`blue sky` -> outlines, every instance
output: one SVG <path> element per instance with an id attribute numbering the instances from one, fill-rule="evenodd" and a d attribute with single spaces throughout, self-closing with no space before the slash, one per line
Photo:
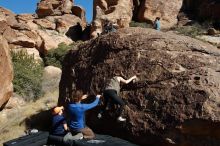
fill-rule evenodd
<path id="1" fill-rule="evenodd" d="M 18 14 L 23 13 L 35 13 L 36 7 L 36 5 L 39 0 L 0 0 L 0 6 L 3 7 L 4 7 Z M 86 18 L 88 22 L 91 22 L 92 18 L 93 8 L 92 9 L 93 4 L 93 0 L 74 0 L 74 4 L 77 5 L 81 5 L 86 11 Z"/>

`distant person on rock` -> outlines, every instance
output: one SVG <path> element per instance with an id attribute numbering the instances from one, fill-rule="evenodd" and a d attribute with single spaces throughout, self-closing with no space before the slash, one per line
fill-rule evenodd
<path id="1" fill-rule="evenodd" d="M 51 133 L 52 135 L 63 136 L 67 133 L 68 129 L 67 123 L 65 117 L 64 118 L 63 113 L 64 107 L 62 106 L 60 107 L 55 107 L 52 112 L 53 116 L 52 121 L 52 129 Z"/>
<path id="2" fill-rule="evenodd" d="M 70 122 L 69 127 L 72 134 L 74 135 L 78 133 L 82 133 L 84 138 L 88 139 L 92 139 L 96 136 L 95 135 L 92 130 L 88 127 L 86 126 L 85 117 L 85 112 L 88 110 L 93 108 L 98 105 L 101 95 L 96 95 L 96 98 L 92 103 L 88 104 L 82 104 L 81 102 L 82 100 L 87 98 L 88 95 L 83 95 L 83 92 L 79 90 L 77 91 L 76 91 L 72 97 L 71 102 L 68 106 L 70 118 Z"/>
<path id="3" fill-rule="evenodd" d="M 103 27 L 103 31 L 102 34 L 106 34 L 112 32 L 116 32 L 116 29 L 112 22 L 111 22 L 107 20 L 106 21 Z"/>
<path id="4" fill-rule="evenodd" d="M 104 105 L 102 111 L 98 114 L 98 118 L 100 118 L 102 117 L 102 113 L 106 110 L 109 100 L 113 101 L 112 102 L 117 104 L 120 105 L 119 114 L 118 118 L 116 119 L 119 121 L 126 121 L 126 119 L 122 117 L 122 113 L 124 109 L 125 104 L 121 97 L 119 96 L 120 90 L 120 84 L 121 82 L 125 84 L 127 84 L 136 79 L 137 79 L 136 75 L 128 79 L 127 80 L 123 78 L 120 76 L 114 76 L 107 84 L 103 93 L 104 99 Z"/>
<path id="5" fill-rule="evenodd" d="M 159 32 L 161 28 L 160 20 L 160 17 L 156 17 L 156 18 L 153 25 L 154 29 L 158 30 Z"/>

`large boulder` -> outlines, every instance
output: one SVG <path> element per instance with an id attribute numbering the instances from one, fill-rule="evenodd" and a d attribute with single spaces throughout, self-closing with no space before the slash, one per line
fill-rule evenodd
<path id="1" fill-rule="evenodd" d="M 105 24 L 106 20 L 110 21 L 118 25 L 119 28 L 129 27 L 129 24 L 132 18 L 132 12 L 133 2 L 130 0 L 113 0 L 115 1 L 109 0 L 94 0 L 93 6 L 94 10 L 93 15 L 93 20 L 91 30 L 91 37 L 94 38 L 98 36 L 103 30 L 104 22 Z"/>
<path id="2" fill-rule="evenodd" d="M 34 18 L 35 20 L 36 16 L 35 15 L 37 14 L 18 14 L 17 16 L 16 14 L 16 19 L 17 19 L 19 23 L 31 21 L 33 21 Z"/>
<path id="3" fill-rule="evenodd" d="M 151 29 L 131 28 L 121 29 L 114 33 L 103 35 L 80 46 L 78 51 L 71 51 L 65 56 L 60 84 L 60 91 L 59 104 L 65 104 L 65 99 L 70 97 L 75 89 L 81 89 L 85 92 L 93 94 L 101 94 L 108 79 L 112 78 L 114 71 L 120 71 L 123 77 L 128 78 L 136 74 L 140 80 L 133 83 L 122 86 L 121 96 L 126 102 L 129 108 L 126 108 L 124 115 L 128 120 L 124 123 L 117 122 L 114 109 L 110 110 L 104 114 L 102 119 L 98 120 L 96 110 L 92 111 L 87 117 L 87 124 L 97 132 L 102 133 L 107 133 L 116 136 L 122 137 L 141 145 L 164 146 L 208 146 L 219 145 L 220 137 L 220 89 L 220 63 L 220 50 L 213 46 L 197 40 L 188 37 L 176 35 L 172 33 L 165 33 L 156 31 Z"/>
<path id="4" fill-rule="evenodd" d="M 34 38 L 32 38 L 26 35 L 25 32 L 24 30 L 24 32 L 11 30 L 12 31 L 10 32 L 14 32 L 16 37 L 12 37 L 12 35 L 10 36 L 6 36 L 5 32 L 3 36 L 4 36 L 9 40 L 7 41 L 11 44 L 18 45 L 23 47 L 34 48 L 36 43 Z M 11 34 L 15 35 L 13 33 Z M 29 32 L 31 31 L 26 31 Z"/>
<path id="5" fill-rule="evenodd" d="M 77 16 L 81 19 L 83 23 L 82 26 L 85 27 L 86 25 L 86 20 L 85 13 L 86 13 L 84 8 L 80 6 L 73 6 L 72 9 L 72 13 L 76 16 Z"/>
<path id="6" fill-rule="evenodd" d="M 54 30 L 56 28 L 56 24 L 52 21 L 52 22 L 47 19 L 36 19 L 32 21 L 40 27 L 40 28 L 45 29 L 49 29 Z"/>
<path id="7" fill-rule="evenodd" d="M 17 24 L 17 20 L 15 18 L 16 14 L 15 14 L 9 10 L 5 8 L 1 7 L 0 8 L 0 21 L 5 20 L 6 21 L 8 25 L 13 26 L 11 25 Z"/>
<path id="8" fill-rule="evenodd" d="M 60 43 L 64 43 L 68 45 L 72 43 L 72 40 L 69 38 L 65 36 L 65 34 L 60 35 L 57 31 L 47 30 L 46 31 L 42 30 L 36 30 L 37 33 L 40 37 L 42 41 L 42 43 L 40 43 L 37 47 L 37 49 L 39 52 L 44 54 L 48 52 L 48 50 L 54 49 L 57 48 Z"/>
<path id="9" fill-rule="evenodd" d="M 143 22 L 148 22 L 153 23 L 156 17 L 160 17 L 161 19 L 161 24 L 162 28 L 169 28 L 177 24 L 177 15 L 179 14 L 180 8 L 181 10 L 183 0 L 169 0 L 171 1 L 163 0 L 144 0 L 140 1 L 133 4 L 137 4 L 133 6 L 137 12 L 134 12 L 134 18 L 136 18 L 136 21 Z"/>
<path id="10" fill-rule="evenodd" d="M 38 3 L 36 12 L 38 16 L 38 17 L 42 18 L 43 17 L 54 15 L 59 15 L 72 13 L 71 9 L 72 9 L 73 4 L 73 0 L 42 0 Z"/>
<path id="11" fill-rule="evenodd" d="M 85 22 L 82 22 L 80 18 L 74 15 L 68 14 L 66 14 L 62 16 L 58 16 L 54 17 L 56 20 L 56 30 L 61 33 L 65 33 L 67 32 L 78 23 L 79 23 L 83 24 Z"/>
<path id="12" fill-rule="evenodd" d="M 5 30 L 9 27 L 11 27 L 9 26 L 17 23 L 17 22 L 15 18 L 15 14 L 8 10 L 4 8 L 0 7 L 0 26 L 1 24 L 0 30 L 0 34 L 3 34 Z"/>
<path id="13" fill-rule="evenodd" d="M 42 28 L 41 27 L 35 23 L 33 21 L 37 19 L 37 18 L 36 14 L 18 14 L 20 15 L 16 15 L 16 18 L 19 23 L 27 25 L 32 31 L 38 29 Z"/>
<path id="14" fill-rule="evenodd" d="M 0 35 L 0 69 L 1 74 L 0 77 L 0 109 L 4 108 L 3 107 L 7 102 L 12 95 L 13 91 L 13 87 L 12 83 L 13 77 L 13 73 L 12 64 L 10 56 L 8 44 L 6 40 Z"/>

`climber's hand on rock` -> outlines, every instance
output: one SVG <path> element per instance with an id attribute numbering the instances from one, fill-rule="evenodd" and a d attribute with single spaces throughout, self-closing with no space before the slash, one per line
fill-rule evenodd
<path id="1" fill-rule="evenodd" d="M 97 94 L 99 95 L 96 95 L 97 98 L 101 98 L 101 95 Z"/>

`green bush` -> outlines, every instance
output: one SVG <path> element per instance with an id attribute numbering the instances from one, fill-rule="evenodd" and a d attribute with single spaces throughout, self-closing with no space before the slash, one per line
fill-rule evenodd
<path id="1" fill-rule="evenodd" d="M 131 21 L 129 25 L 131 27 L 137 27 L 148 28 L 152 28 L 152 25 L 144 22 L 139 22 Z"/>
<path id="2" fill-rule="evenodd" d="M 66 53 L 71 49 L 74 47 L 75 43 L 70 45 L 66 45 L 65 43 L 60 43 L 58 46 L 58 48 L 49 50 L 48 52 L 43 58 L 45 65 L 46 66 L 55 66 L 61 68 L 62 66 L 62 62 Z"/>
<path id="3" fill-rule="evenodd" d="M 175 28 L 174 30 L 180 33 L 181 34 L 195 38 L 195 37 L 199 35 L 204 34 L 208 28 L 209 27 L 205 24 L 203 25 L 196 23 L 190 26 L 184 26 Z"/>
<path id="4" fill-rule="evenodd" d="M 12 56 L 12 60 L 14 69 L 14 78 L 13 83 L 14 87 L 14 91 L 20 95 L 27 101 L 35 100 L 36 99 L 40 96 L 42 95 L 42 91 L 41 84 L 43 73 L 43 64 L 38 61 L 34 60 L 34 56 L 31 56 L 26 53 L 28 52 L 22 51 L 15 52 L 13 51 L 11 52 Z"/>

